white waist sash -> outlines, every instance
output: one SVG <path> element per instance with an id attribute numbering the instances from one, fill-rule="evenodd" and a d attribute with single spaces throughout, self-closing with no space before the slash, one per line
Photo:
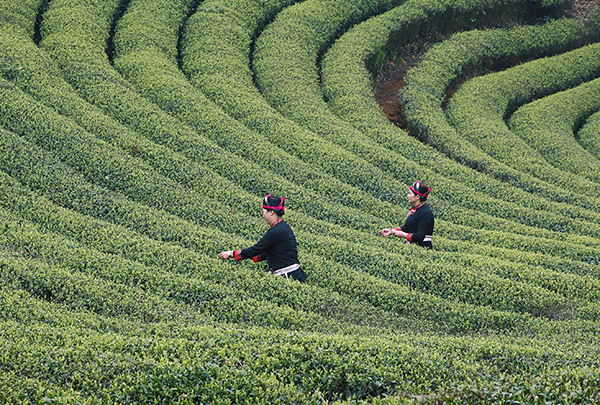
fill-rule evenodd
<path id="1" fill-rule="evenodd" d="M 286 267 L 276 270 L 275 269 L 272 273 L 276 275 L 286 275 L 287 278 L 287 274 L 296 270 L 300 268 L 300 265 L 296 263 Z"/>

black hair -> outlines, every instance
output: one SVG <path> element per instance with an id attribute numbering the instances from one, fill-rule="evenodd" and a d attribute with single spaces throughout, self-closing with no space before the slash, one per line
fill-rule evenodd
<path id="1" fill-rule="evenodd" d="M 425 202 L 429 193 L 432 190 L 428 186 L 420 182 L 415 182 L 411 188 L 411 192 L 412 190 L 415 195 L 419 196 L 419 198 L 421 202 Z"/>
<path id="2" fill-rule="evenodd" d="M 262 205 L 265 210 L 275 212 L 279 216 L 283 216 L 285 211 L 284 204 L 285 197 L 275 197 L 270 195 L 266 195 L 263 200 L 263 204 Z"/>

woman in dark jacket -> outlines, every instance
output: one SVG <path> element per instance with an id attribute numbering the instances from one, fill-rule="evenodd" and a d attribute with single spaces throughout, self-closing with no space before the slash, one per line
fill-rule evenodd
<path id="1" fill-rule="evenodd" d="M 393 229 L 383 229 L 379 232 L 382 236 L 386 237 L 392 234 L 397 237 L 405 238 L 407 243 L 412 243 L 432 249 L 432 239 L 434 224 L 434 216 L 426 200 L 431 189 L 422 183 L 417 181 L 409 188 L 407 198 L 412 207 L 407 214 L 406 220 L 403 226 Z"/>
<path id="2" fill-rule="evenodd" d="M 262 213 L 263 217 L 269 226 L 269 230 L 254 246 L 244 249 L 220 252 L 218 256 L 222 259 L 234 258 L 238 261 L 251 258 L 256 262 L 266 260 L 271 272 L 276 275 L 280 275 L 304 282 L 307 276 L 300 267 L 298 257 L 297 248 L 297 244 L 294 233 L 287 223 L 282 218 L 285 212 L 284 203 L 285 197 L 276 197 L 269 195 L 264 197 L 262 204 Z"/>

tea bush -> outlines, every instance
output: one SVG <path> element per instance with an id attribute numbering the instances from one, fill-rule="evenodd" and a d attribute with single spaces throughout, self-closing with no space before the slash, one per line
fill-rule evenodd
<path id="1" fill-rule="evenodd" d="M 600 143 L 595 135 L 597 132 L 598 122 L 600 114 L 596 113 L 590 116 L 582 127 L 576 135 L 580 144 L 584 147 L 586 151 L 592 154 L 596 159 L 600 158 Z"/>
<path id="2" fill-rule="evenodd" d="M 542 157 L 509 130 L 504 121 L 518 106 L 553 92 L 563 90 L 596 77 L 599 73 L 595 55 L 600 49 L 596 43 L 547 59 L 539 59 L 506 71 L 473 79 L 464 84 L 454 95 L 448 105 L 447 112 L 450 122 L 461 135 L 492 156 L 508 165 L 566 189 L 575 187 L 582 193 L 596 197 L 600 195 L 597 184 L 579 176 L 565 176 L 563 172 L 547 163 Z M 474 112 L 481 118 L 470 120 Z"/>
<path id="3" fill-rule="evenodd" d="M 572 89 L 552 95 L 520 107 L 511 117 L 509 123 L 509 129 L 524 140 L 531 148 L 535 150 L 551 165 L 566 172 L 571 172 L 578 176 L 597 182 L 600 165 L 600 161 L 584 149 L 577 141 L 574 133 L 586 118 L 600 109 L 598 94 L 598 87 L 600 80 L 596 79 L 580 85 Z"/>

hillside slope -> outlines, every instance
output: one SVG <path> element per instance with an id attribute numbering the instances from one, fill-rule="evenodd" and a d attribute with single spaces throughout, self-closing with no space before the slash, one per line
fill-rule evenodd
<path id="1" fill-rule="evenodd" d="M 600 304 L 600 184 L 597 180 L 597 114 L 600 104 L 593 90 L 599 76 L 597 13 L 563 1 L 349 0 L 204 0 L 51 0 L 0 0 L 0 402 L 80 404 L 213 403 L 596 403 L 600 398 Z M 309 278 L 304 284 L 271 275 L 263 263 L 220 261 L 217 252 L 252 246 L 267 229 L 259 210 L 264 194 L 286 196 L 286 219 L 298 237 L 300 261 Z M 432 251 L 378 235 L 379 228 L 401 226 L 408 210 L 407 187 L 418 179 L 432 186 L 430 204 L 437 218 Z M 401 128 L 386 117 L 373 92 L 374 75 L 387 60 L 426 43 L 417 63 L 404 64 L 402 91 L 396 95 L 404 114 Z"/>

